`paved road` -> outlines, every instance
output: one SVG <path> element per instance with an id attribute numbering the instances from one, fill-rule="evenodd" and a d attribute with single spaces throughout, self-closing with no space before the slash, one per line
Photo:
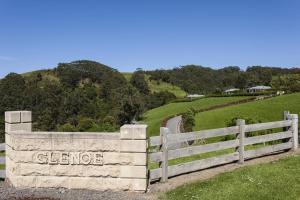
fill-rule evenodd
<path id="1" fill-rule="evenodd" d="M 166 127 L 170 130 L 171 134 L 174 134 L 182 132 L 180 131 L 180 127 L 182 119 L 182 116 L 178 116 L 173 118 L 172 118 L 167 121 Z M 173 149 L 180 148 L 182 144 L 181 143 L 178 143 L 170 145 L 170 149 Z"/>
<path id="2" fill-rule="evenodd" d="M 5 143 L 1 143 L 3 144 L 0 144 L 0 151 L 5 151 Z"/>

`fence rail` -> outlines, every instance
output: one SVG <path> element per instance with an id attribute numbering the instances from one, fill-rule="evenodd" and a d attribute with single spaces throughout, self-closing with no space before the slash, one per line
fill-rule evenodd
<path id="1" fill-rule="evenodd" d="M 0 170 L 0 178 L 3 179 L 5 178 L 5 170 Z M 5 165 L 5 157 L 1 157 L 0 155 L 0 165 Z M 0 145 L 0 152 L 4 152 L 5 150 L 5 143 L 1 144 Z"/>
<path id="2" fill-rule="evenodd" d="M 279 121 L 255 124 L 246 125 L 244 120 L 237 120 L 237 126 L 215 129 L 194 132 L 174 134 L 169 134 L 169 130 L 166 128 L 161 128 L 161 132 L 160 136 L 150 137 L 149 142 L 151 147 L 159 146 L 160 150 L 157 152 L 149 153 L 149 158 L 150 162 L 159 162 L 159 168 L 150 170 L 150 181 L 160 179 L 162 182 L 167 181 L 168 177 L 170 177 L 203 169 L 238 161 L 238 163 L 243 164 L 244 160 L 286 150 L 292 149 L 296 150 L 298 147 L 298 115 L 291 115 L 285 111 L 285 116 L 283 121 Z M 217 151 L 226 149 L 232 149 L 234 153 L 227 154 L 179 164 L 168 166 L 168 161 L 171 160 L 205 153 Z M 173 143 L 179 143 L 223 136 L 227 136 L 228 135 L 235 135 L 235 139 L 200 145 L 187 146 L 175 149 L 169 149 Z M 273 129 L 277 130 L 282 127 L 283 132 L 279 132 L 249 137 L 246 136 L 248 132 L 252 132 Z M 259 146 L 255 149 L 245 150 L 246 145 L 264 144 L 263 147 Z M 264 143 L 276 141 L 267 145 Z"/>

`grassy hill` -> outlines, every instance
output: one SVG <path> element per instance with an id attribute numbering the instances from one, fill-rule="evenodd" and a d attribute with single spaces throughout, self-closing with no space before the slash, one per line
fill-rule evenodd
<path id="1" fill-rule="evenodd" d="M 176 97 L 181 98 L 185 97 L 187 94 L 186 92 L 179 87 L 163 81 L 156 81 L 154 80 L 150 81 L 150 76 L 148 75 L 146 75 L 146 80 L 148 84 L 149 88 L 152 93 L 157 92 L 167 91 L 173 93 Z M 125 72 L 121 74 L 125 77 L 127 81 L 130 81 L 132 74 L 132 73 Z"/>
<path id="2" fill-rule="evenodd" d="M 295 114 L 300 114 L 300 93 L 295 93 L 287 95 L 280 96 L 269 99 L 246 103 L 244 104 L 231 106 L 215 110 L 200 113 L 196 114 L 196 125 L 195 130 L 199 130 L 215 128 L 224 127 L 226 126 L 226 122 L 230 120 L 235 117 L 242 118 L 250 118 L 259 121 L 265 122 L 269 121 L 282 120 L 284 111 L 289 111 Z"/>
<path id="3" fill-rule="evenodd" d="M 242 168 L 228 173 L 222 174 L 212 179 L 183 186 L 169 192 L 161 197 L 160 199 L 169 200 L 194 199 L 209 200 L 213 199 L 224 200 L 230 199 L 237 200 L 242 199 L 247 200 L 254 199 L 258 200 L 289 199 L 299 199 L 300 193 L 300 156 L 291 156 L 291 157 L 267 164 Z"/>
<path id="4" fill-rule="evenodd" d="M 143 122 L 147 124 L 148 124 L 148 134 L 151 136 L 155 135 L 159 135 L 159 128 L 164 119 L 169 117 L 180 113 L 185 112 L 192 108 L 197 109 L 202 109 L 217 105 L 228 103 L 248 98 L 249 97 L 213 97 L 209 98 L 205 98 L 190 102 L 186 102 L 172 103 L 166 105 L 150 110 L 144 114 L 144 118 Z"/>

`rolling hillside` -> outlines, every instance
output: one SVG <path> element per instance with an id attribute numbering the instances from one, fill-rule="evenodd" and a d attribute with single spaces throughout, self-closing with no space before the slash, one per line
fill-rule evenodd
<path id="1" fill-rule="evenodd" d="M 280 96 L 269 99 L 246 103 L 241 105 L 236 105 L 228 107 L 210 111 L 200 113 L 196 114 L 196 125 L 195 130 L 199 130 L 215 128 L 224 127 L 226 126 L 226 122 L 230 120 L 235 117 L 242 118 L 250 118 L 255 120 L 264 122 L 271 121 L 279 120 L 283 119 L 283 111 L 290 111 L 291 113 L 300 114 L 300 93 L 295 93 L 287 95 Z"/>
<path id="2" fill-rule="evenodd" d="M 190 102 L 171 103 L 154 109 L 150 110 L 144 114 L 144 118 L 143 122 L 147 124 L 148 124 L 148 134 L 151 136 L 155 135 L 159 135 L 159 128 L 164 119 L 169 117 L 180 113 L 185 112 L 192 108 L 197 109 L 202 109 L 217 105 L 233 102 L 244 99 L 249 98 L 247 97 L 216 97 L 212 98 L 205 98 Z"/>
<path id="3" fill-rule="evenodd" d="M 152 93 L 157 92 L 167 91 L 172 93 L 178 98 L 182 98 L 186 96 L 187 94 L 186 92 L 179 87 L 163 81 L 156 81 L 154 80 L 150 81 L 150 76 L 148 75 L 146 75 L 146 80 L 148 84 L 149 88 Z M 132 73 L 125 72 L 121 74 L 125 77 L 127 81 L 130 81 L 132 74 Z"/>

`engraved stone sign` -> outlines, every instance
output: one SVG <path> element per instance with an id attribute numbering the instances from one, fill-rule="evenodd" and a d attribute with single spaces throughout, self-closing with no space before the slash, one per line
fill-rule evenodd
<path id="1" fill-rule="evenodd" d="M 103 153 L 101 152 L 54 152 L 47 151 L 43 152 L 39 152 L 35 155 L 35 159 L 37 163 L 42 164 L 49 164 L 54 165 L 58 164 L 63 165 L 103 165 Z"/>

